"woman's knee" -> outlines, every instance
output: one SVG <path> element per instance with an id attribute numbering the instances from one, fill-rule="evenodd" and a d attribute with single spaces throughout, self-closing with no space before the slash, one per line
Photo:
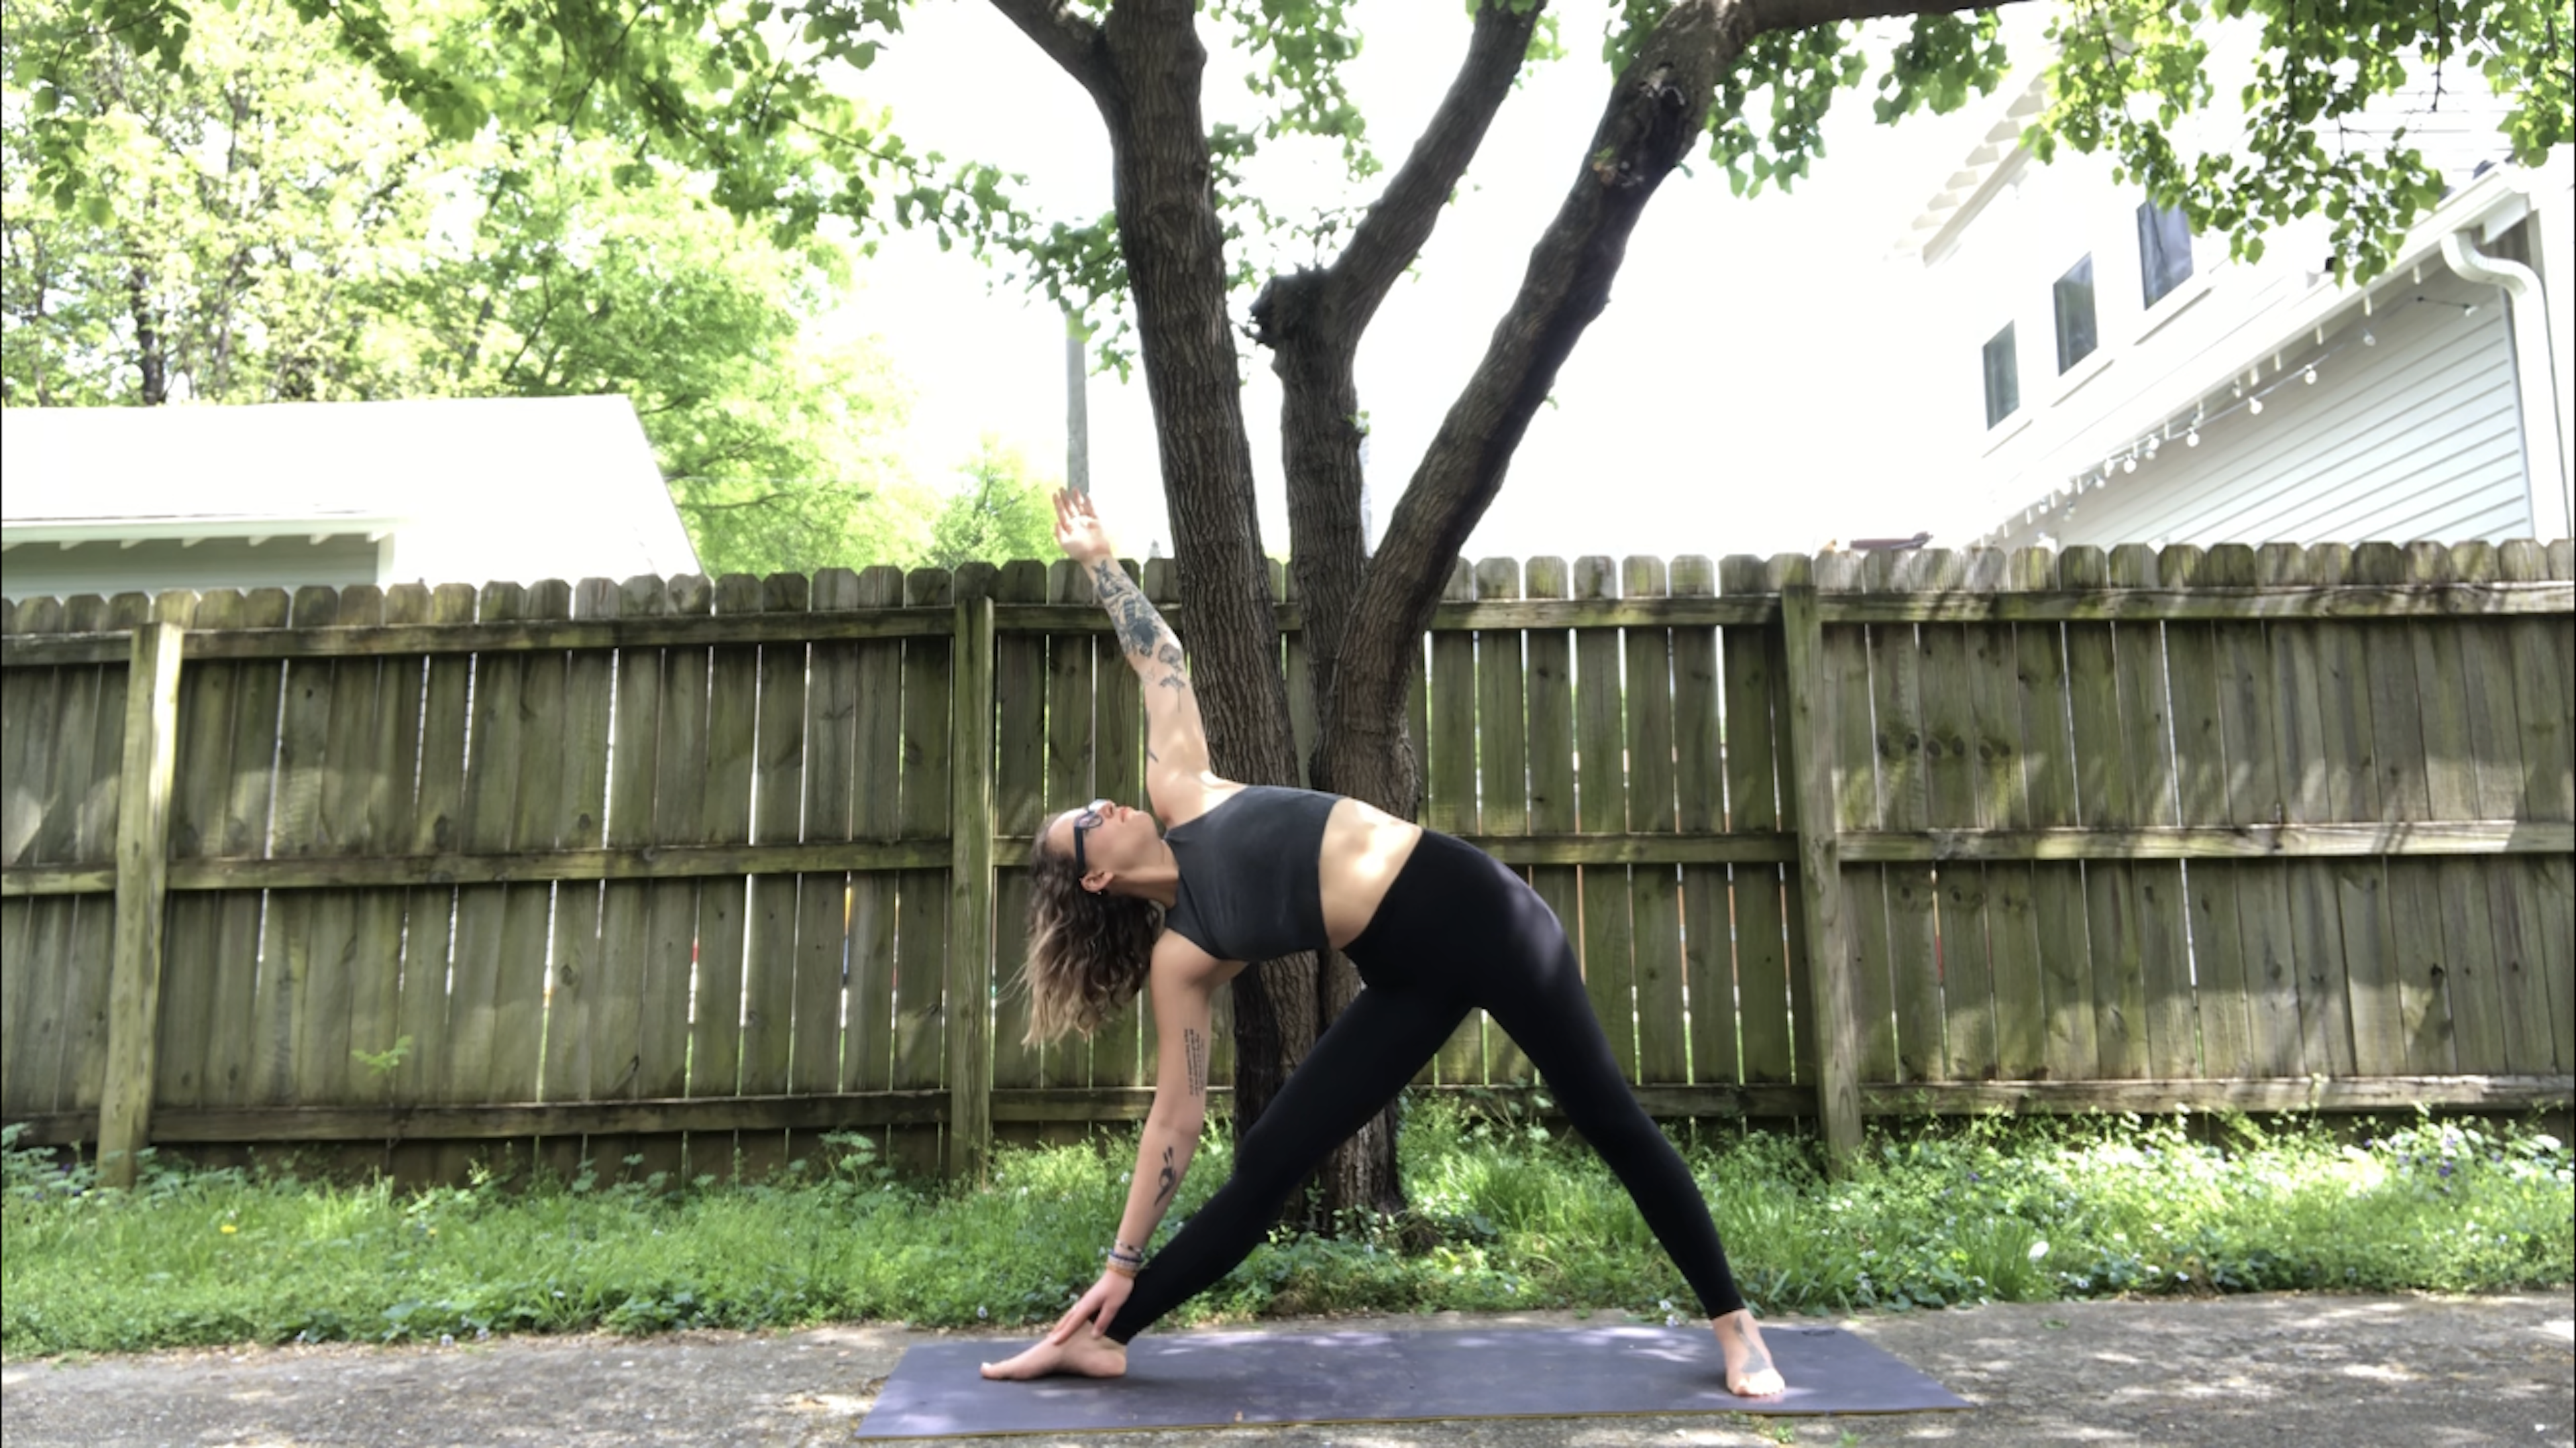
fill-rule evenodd
<path id="1" fill-rule="evenodd" d="M 1321 1152 L 1312 1149 L 1301 1134 L 1282 1122 L 1274 1131 L 1272 1118 L 1266 1117 L 1247 1132 L 1237 1148 L 1229 1184 L 1255 1200 L 1283 1200 L 1321 1159 Z"/>
<path id="2" fill-rule="evenodd" d="M 1607 1160 L 1649 1160 L 1677 1153 L 1671 1142 L 1644 1111 L 1629 1100 L 1623 1110 L 1616 1106 L 1593 1112 L 1569 1112 L 1569 1120 L 1585 1141 Z"/>

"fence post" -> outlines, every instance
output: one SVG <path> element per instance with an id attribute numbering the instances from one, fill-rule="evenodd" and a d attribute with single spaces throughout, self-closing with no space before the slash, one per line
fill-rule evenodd
<path id="1" fill-rule="evenodd" d="M 108 1050 L 100 1111 L 99 1158 L 102 1180 L 109 1186 L 129 1187 L 136 1177 L 137 1155 L 148 1142 L 157 1037 L 171 797 L 175 768 L 177 707 L 183 628 L 163 620 L 136 626 L 131 646 L 115 861 L 116 883 L 108 1015 Z"/>
<path id="2" fill-rule="evenodd" d="M 947 978 L 947 1068 L 950 1093 L 948 1173 L 952 1178 L 982 1180 L 989 1162 L 991 1137 L 994 778 L 994 610 L 988 591 L 957 602 L 952 677 L 951 860 Z"/>
<path id="3" fill-rule="evenodd" d="M 1831 1163 L 1838 1172 L 1856 1156 L 1862 1140 L 1856 1077 L 1858 1052 L 1850 966 L 1850 942 L 1843 904 L 1832 775 L 1835 737 L 1832 697 L 1824 675 L 1821 624 L 1812 581 L 1785 583 L 1780 599 L 1788 675 L 1784 714 L 1790 776 L 1798 801 L 1800 901 L 1808 948 L 1809 997 L 1817 1017 L 1812 1035 L 1818 1057 L 1815 1076 L 1819 1112 Z"/>

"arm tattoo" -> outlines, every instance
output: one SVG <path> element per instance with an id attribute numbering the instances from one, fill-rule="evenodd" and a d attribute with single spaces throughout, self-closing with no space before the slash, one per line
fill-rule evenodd
<path id="1" fill-rule="evenodd" d="M 1097 596 L 1110 616 L 1124 652 L 1137 660 L 1157 659 L 1159 646 L 1169 645 L 1177 654 L 1177 643 L 1164 620 L 1114 560 L 1102 559 L 1093 564 L 1092 576 Z"/>
<path id="2" fill-rule="evenodd" d="M 1094 562 L 1091 574 L 1099 600 L 1110 615 L 1123 651 L 1140 671 L 1159 668 L 1151 677 L 1155 687 L 1185 691 L 1191 687 L 1185 669 L 1183 650 L 1165 620 L 1112 559 Z"/>
<path id="3" fill-rule="evenodd" d="M 1183 1037 L 1189 1088 L 1193 1097 L 1204 1096 L 1207 1082 L 1207 1049 L 1205 1039 L 1193 1028 L 1184 1028 Z"/>
<path id="4" fill-rule="evenodd" d="M 1162 1164 L 1158 1177 L 1158 1190 L 1154 1201 L 1159 1205 L 1169 1200 L 1177 1185 L 1178 1176 L 1173 1164 L 1174 1149 L 1168 1146 L 1163 1151 Z"/>

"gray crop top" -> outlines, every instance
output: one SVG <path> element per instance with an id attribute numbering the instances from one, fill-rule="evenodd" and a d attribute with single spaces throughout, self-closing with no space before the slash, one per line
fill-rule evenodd
<path id="1" fill-rule="evenodd" d="M 1322 946 L 1327 938 L 1320 893 L 1319 856 L 1328 817 L 1341 796 L 1285 787 L 1246 786 L 1201 816 L 1170 829 L 1164 836 L 1179 869 L 1178 898 L 1163 923 L 1220 960 L 1256 962 Z"/>

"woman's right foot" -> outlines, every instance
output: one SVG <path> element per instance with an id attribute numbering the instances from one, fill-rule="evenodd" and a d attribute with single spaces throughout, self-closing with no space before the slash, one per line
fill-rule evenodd
<path id="1" fill-rule="evenodd" d="M 1727 1388 L 1735 1395 L 1749 1397 L 1773 1396 L 1785 1392 L 1785 1385 L 1763 1343 L 1759 1328 L 1749 1308 L 1740 1309 L 1710 1322 L 1720 1344 L 1725 1363 Z"/>
<path id="2" fill-rule="evenodd" d="M 1057 1345 L 1043 1339 L 1023 1352 L 1002 1362 L 980 1364 L 981 1375 L 986 1379 L 1005 1380 L 1032 1379 L 1052 1375 L 1074 1375 L 1098 1378 L 1122 1377 L 1126 1370 L 1126 1350 L 1121 1342 L 1094 1334 L 1087 1326 L 1077 1330 L 1066 1342 Z"/>

